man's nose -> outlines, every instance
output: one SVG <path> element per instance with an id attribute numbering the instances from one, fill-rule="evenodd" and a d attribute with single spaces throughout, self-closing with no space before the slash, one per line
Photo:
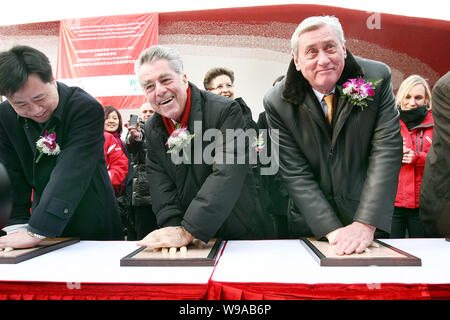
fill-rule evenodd
<path id="1" fill-rule="evenodd" d="M 29 114 L 34 116 L 38 115 L 43 112 L 42 111 L 43 107 L 38 104 L 32 102 L 30 103 Z"/>
<path id="2" fill-rule="evenodd" d="M 158 82 L 156 82 L 155 85 L 155 91 L 158 96 L 160 96 L 164 94 L 166 90 L 164 85 Z"/>
<path id="3" fill-rule="evenodd" d="M 318 54 L 318 62 L 320 65 L 324 65 L 328 64 L 328 63 L 330 60 L 327 53 L 325 51 L 321 50 L 320 50 Z"/>

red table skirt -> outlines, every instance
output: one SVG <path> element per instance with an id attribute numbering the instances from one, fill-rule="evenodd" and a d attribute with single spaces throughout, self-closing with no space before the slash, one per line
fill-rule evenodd
<path id="1" fill-rule="evenodd" d="M 50 283 L 28 282 L 0 282 L 0 300 L 186 300 L 196 300 L 205 299 L 207 294 L 207 284 L 150 284 L 120 284 L 112 283 L 104 284 Z"/>
<path id="2" fill-rule="evenodd" d="M 297 299 L 312 300 L 345 300 L 349 299 L 354 300 L 419 300 L 450 299 L 450 284 L 345 284 L 289 284 L 267 283 L 232 283 L 211 281 L 209 285 L 207 299 L 216 300 L 293 300 Z"/>
<path id="3" fill-rule="evenodd" d="M 431 300 L 450 299 L 450 284 L 315 284 L 289 284 L 267 283 L 231 283 L 210 281 L 209 284 L 118 284 L 114 283 L 102 284 L 94 284 L 22 282 L 0 282 L 0 300 L 202 300 L 206 299 L 211 300 Z"/>

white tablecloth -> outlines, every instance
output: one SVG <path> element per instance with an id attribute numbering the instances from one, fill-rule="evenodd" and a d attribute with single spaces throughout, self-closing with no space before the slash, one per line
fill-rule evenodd
<path id="1" fill-rule="evenodd" d="M 0 281 L 22 281 L 45 282 L 92 283 L 145 283 L 158 284 L 162 283 L 195 284 L 207 284 L 214 267 L 120 267 L 120 259 L 139 248 L 134 241 L 82 241 L 80 242 L 57 250 L 16 264 L 0 264 Z"/>
<path id="2" fill-rule="evenodd" d="M 306 284 L 339 283 L 345 284 L 352 283 L 376 284 L 381 283 L 402 283 L 406 284 L 421 283 L 435 284 L 450 283 L 450 243 L 442 239 L 380 239 L 383 241 L 422 259 L 422 266 L 418 267 L 405 266 L 387 267 L 383 266 L 357 267 L 321 267 L 306 249 L 299 240 L 232 241 L 228 241 L 222 256 L 210 280 L 218 282 L 233 282 L 248 283 L 252 282 L 279 283 L 302 283 Z"/>

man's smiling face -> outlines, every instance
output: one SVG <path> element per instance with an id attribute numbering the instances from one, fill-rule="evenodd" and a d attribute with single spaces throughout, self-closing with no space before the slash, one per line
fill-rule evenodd
<path id="1" fill-rule="evenodd" d="M 24 86 L 16 92 L 7 98 L 13 108 L 19 116 L 28 118 L 40 123 L 43 123 L 49 120 L 58 105 L 59 97 L 57 89 L 57 85 L 55 80 L 49 83 L 44 83 L 37 74 L 30 74 Z"/>
<path id="2" fill-rule="evenodd" d="M 186 75 L 180 75 L 173 70 L 168 61 L 164 59 L 160 59 L 149 63 L 144 63 L 140 69 L 138 74 L 138 78 L 144 91 L 147 100 L 158 114 L 179 122 L 183 113 L 186 104 L 188 83 Z"/>
<path id="3" fill-rule="evenodd" d="M 344 69 L 346 54 L 346 49 L 344 45 L 340 43 L 339 39 L 331 27 L 326 24 L 316 29 L 305 32 L 299 36 L 298 56 L 294 56 L 294 62 L 298 71 L 301 71 L 303 75 L 314 89 L 324 94 L 329 92 L 333 89 L 340 77 Z"/>

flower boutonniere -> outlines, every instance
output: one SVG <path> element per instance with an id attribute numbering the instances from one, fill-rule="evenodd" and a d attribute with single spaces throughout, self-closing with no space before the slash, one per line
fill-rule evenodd
<path id="1" fill-rule="evenodd" d="M 261 135 L 257 137 L 254 138 L 255 140 L 252 145 L 253 148 L 255 148 L 257 154 L 258 154 L 263 150 L 265 146 L 264 144 L 265 142 L 263 137 L 263 133 L 261 133 Z"/>
<path id="2" fill-rule="evenodd" d="M 367 100 L 373 100 L 371 97 L 375 95 L 375 88 L 383 79 L 369 80 L 366 83 L 362 77 L 359 77 L 359 79 L 354 78 L 349 80 L 343 84 L 342 89 L 340 88 L 341 93 L 345 96 L 349 98 L 349 100 L 353 105 L 361 107 L 361 111 L 365 107 L 367 107 Z"/>
<path id="3" fill-rule="evenodd" d="M 36 143 L 36 147 L 37 149 L 40 153 L 38 157 L 34 163 L 38 163 L 43 154 L 57 156 L 60 152 L 60 148 L 56 141 L 56 134 L 53 128 L 49 131 L 50 133 L 46 130 L 43 137 L 42 135 L 40 138 Z"/>
<path id="4" fill-rule="evenodd" d="M 165 145 L 169 148 L 168 149 L 167 153 L 176 153 L 188 146 L 190 142 L 195 135 L 196 134 L 190 134 L 186 127 L 181 127 L 180 124 L 176 124 L 175 129 L 170 136 L 167 141 Z"/>

